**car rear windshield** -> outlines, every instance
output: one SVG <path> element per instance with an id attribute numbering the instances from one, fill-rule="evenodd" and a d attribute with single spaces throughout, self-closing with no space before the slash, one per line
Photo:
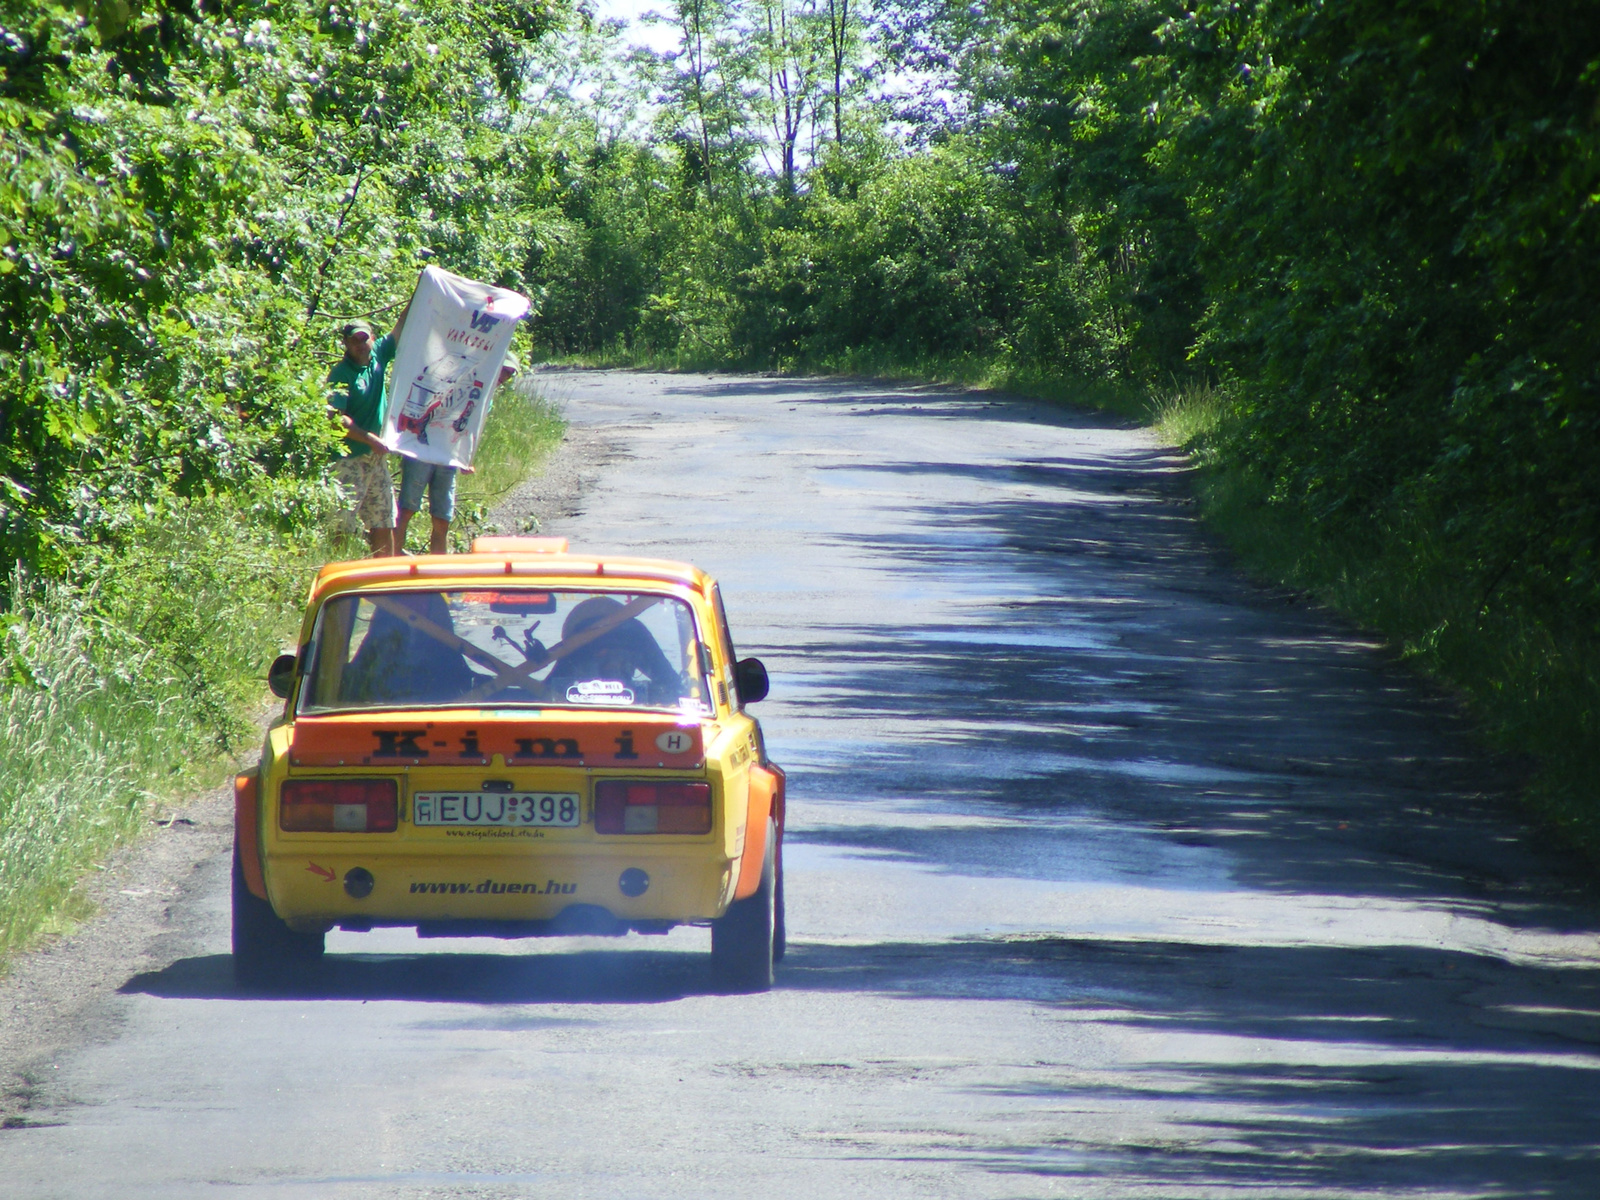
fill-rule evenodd
<path id="1" fill-rule="evenodd" d="M 514 589 L 364 593 L 334 598 L 322 606 L 316 625 L 309 673 L 301 689 L 298 712 L 308 714 L 376 708 L 436 706 L 487 707 L 510 706 L 658 709 L 704 713 L 711 712 L 706 674 L 709 664 L 689 604 L 665 594 Z"/>

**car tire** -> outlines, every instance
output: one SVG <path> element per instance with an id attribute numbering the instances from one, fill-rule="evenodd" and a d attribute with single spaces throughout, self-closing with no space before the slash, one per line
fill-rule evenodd
<path id="1" fill-rule="evenodd" d="M 786 951 L 786 924 L 784 890 L 784 874 L 781 849 L 777 855 L 775 883 L 773 959 L 774 964 L 781 962 Z"/>
<path id="2" fill-rule="evenodd" d="M 774 981 L 776 896 L 775 847 L 776 837 L 775 824 L 769 820 L 765 856 L 760 882 L 754 894 L 731 903 L 724 915 L 712 922 L 712 968 L 724 991 L 755 992 L 769 990 Z"/>
<path id="3" fill-rule="evenodd" d="M 324 954 L 325 942 L 323 933 L 309 934 L 295 931 L 276 915 L 268 901 L 254 895 L 246 885 L 240 853 L 236 846 L 232 866 L 232 945 L 233 967 L 236 982 L 247 987 L 264 988 L 290 986 L 303 981 Z"/>

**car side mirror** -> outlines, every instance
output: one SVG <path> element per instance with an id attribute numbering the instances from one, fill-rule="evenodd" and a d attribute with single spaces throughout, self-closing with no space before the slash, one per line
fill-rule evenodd
<path id="1" fill-rule="evenodd" d="M 738 661 L 735 665 L 735 679 L 741 701 L 745 703 L 757 702 L 767 697 L 770 689 L 768 674 L 764 665 L 760 660 L 752 657 Z"/>
<path id="2" fill-rule="evenodd" d="M 292 692 L 297 662 L 297 656 L 293 654 L 282 654 L 275 659 L 269 669 L 267 682 L 270 690 L 277 697 L 287 699 Z"/>

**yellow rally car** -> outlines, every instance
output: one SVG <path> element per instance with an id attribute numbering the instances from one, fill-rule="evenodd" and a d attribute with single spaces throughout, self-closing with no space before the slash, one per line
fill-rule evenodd
<path id="1" fill-rule="evenodd" d="M 313 586 L 297 652 L 273 663 L 269 684 L 288 703 L 269 733 L 258 770 L 237 777 L 232 939 L 236 976 L 253 987 L 299 977 L 322 956 L 326 931 L 412 925 L 425 937 L 662 933 L 678 923 L 710 924 L 713 965 L 725 987 L 744 990 L 768 988 L 784 946 L 781 842 L 784 819 L 784 773 L 765 756 L 760 727 L 744 708 L 767 694 L 767 672 L 757 659 L 736 660 L 716 582 L 691 566 L 674 562 L 568 554 L 565 539 L 480 538 L 467 555 L 365 560 L 327 565 Z"/>

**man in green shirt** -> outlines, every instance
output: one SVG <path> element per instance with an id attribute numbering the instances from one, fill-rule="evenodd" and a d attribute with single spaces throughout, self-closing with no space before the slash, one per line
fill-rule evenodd
<path id="1" fill-rule="evenodd" d="M 395 499 L 393 483 L 386 460 L 388 448 L 378 439 L 383 427 L 387 401 L 385 376 L 405 320 L 405 311 L 391 333 L 374 340 L 372 326 L 362 319 L 346 323 L 341 330 L 345 357 L 328 372 L 329 405 L 345 430 L 345 456 L 336 466 L 336 480 L 351 498 L 353 516 L 364 527 L 374 557 L 394 555 Z"/>

